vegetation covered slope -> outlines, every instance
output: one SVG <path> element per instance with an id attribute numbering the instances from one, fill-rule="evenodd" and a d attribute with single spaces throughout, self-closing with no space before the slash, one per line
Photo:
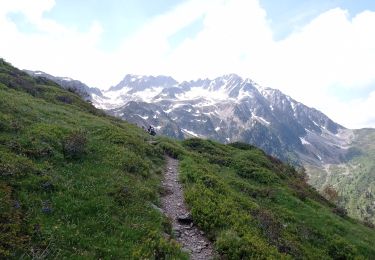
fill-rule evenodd
<path id="1" fill-rule="evenodd" d="M 261 150 L 249 145 L 238 143 L 223 145 L 210 141 L 191 139 L 178 144 L 164 144 L 165 150 L 181 160 L 181 179 L 185 186 L 185 195 L 188 204 L 191 208 L 193 217 L 202 228 L 215 242 L 216 247 L 220 254 L 226 256 L 230 259 L 253 258 L 277 258 L 336 259 L 352 259 L 356 256 L 361 256 L 367 259 L 375 257 L 375 231 L 346 216 L 344 211 L 325 199 L 306 183 L 302 174 L 297 172 L 294 168 L 283 164 L 278 160 L 264 154 Z"/>
<path id="2" fill-rule="evenodd" d="M 337 203 L 346 208 L 350 216 L 363 220 L 371 225 L 375 224 L 375 129 L 361 129 L 354 131 L 353 139 L 351 143 L 350 156 L 342 164 L 328 164 L 324 165 L 324 169 L 315 167 L 309 168 L 311 178 L 310 183 L 319 189 L 323 192 L 328 186 L 337 191 L 337 195 L 336 199 Z"/>
<path id="3" fill-rule="evenodd" d="M 38 82 L 2 61 L 0 67 L 0 257 L 53 258 L 73 257 L 126 259 L 170 256 L 180 258 L 184 258 L 175 242 L 166 240 L 163 236 L 163 232 L 170 232 L 168 222 L 152 204 L 158 204 L 158 192 L 164 161 L 163 153 L 147 142 L 149 136 L 134 126 L 106 116 L 73 93 L 63 90 L 47 81 Z"/>
<path id="4" fill-rule="evenodd" d="M 192 139 L 180 142 L 160 137 L 150 143 L 150 137 L 137 127 L 104 115 L 74 94 L 60 88 L 47 80 L 32 78 L 0 60 L 0 258 L 66 258 L 161 259 L 182 259 L 186 257 L 174 240 L 170 226 L 157 207 L 162 190 L 160 185 L 164 164 L 164 153 L 180 159 L 180 171 L 185 190 L 185 196 L 194 220 L 213 241 L 219 254 L 228 259 L 255 258 L 298 258 L 349 259 L 359 256 L 370 258 L 375 255 L 375 231 L 345 216 L 341 210 L 326 200 L 306 184 L 302 174 L 251 146 L 241 144 L 223 145 L 210 141 Z"/>

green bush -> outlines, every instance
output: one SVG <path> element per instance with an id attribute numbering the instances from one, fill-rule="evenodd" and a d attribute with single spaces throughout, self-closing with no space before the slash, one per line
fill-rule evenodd
<path id="1" fill-rule="evenodd" d="M 248 144 L 240 142 L 233 142 L 235 143 L 231 143 L 228 145 L 238 149 L 245 150 L 258 150 L 258 148 L 250 144 Z"/>
<path id="2" fill-rule="evenodd" d="M 30 238 L 26 231 L 22 228 L 24 223 L 24 217 L 22 213 L 21 206 L 18 201 L 12 199 L 13 194 L 13 190 L 10 186 L 3 184 L 0 180 L 0 259 L 9 259 L 14 257 L 14 253 L 18 251 L 22 250 L 29 241 Z"/>
<path id="3" fill-rule="evenodd" d="M 27 156 L 28 157 L 33 159 L 37 159 L 48 158 L 53 156 L 54 152 L 53 148 L 47 143 L 39 140 L 34 139 L 32 140 L 22 140 L 22 144 L 19 140 L 13 140 L 9 141 L 6 145 L 8 147 L 14 152 L 18 154 Z"/>
<path id="4" fill-rule="evenodd" d="M 113 197 L 117 203 L 118 203 L 121 205 L 126 205 L 130 203 L 134 199 L 135 193 L 135 192 L 132 187 L 127 186 L 123 186 L 121 187 L 116 189 L 116 190 L 109 192 L 109 195 Z"/>
<path id="5" fill-rule="evenodd" d="M 16 156 L 13 154 L 4 152 L 0 150 L 0 176 L 5 177 L 17 177 L 24 176 L 30 173 L 37 173 L 38 171 L 32 161 L 22 156 Z"/>
<path id="6" fill-rule="evenodd" d="M 202 157 L 210 157 L 208 156 L 219 158 L 217 157 L 224 156 L 228 156 L 230 153 L 230 147 L 215 142 L 210 140 L 204 140 L 196 138 L 193 138 L 183 141 L 183 146 L 190 150 L 195 152 L 196 153 L 202 154 Z"/>
<path id="7" fill-rule="evenodd" d="M 331 241 L 328 250 L 329 255 L 334 259 L 341 260 L 346 260 L 355 259 L 358 254 L 356 248 L 341 237 L 336 235 L 335 235 Z"/>
<path id="8" fill-rule="evenodd" d="M 219 235 L 215 245 L 219 253 L 226 259 L 285 259 L 289 258 L 284 255 L 277 252 L 276 248 L 268 245 L 257 237 L 250 234 L 246 234 L 242 236 L 239 236 L 238 233 L 232 230 L 228 230 L 223 232 Z"/>
<path id="9" fill-rule="evenodd" d="M 233 162 L 232 158 L 230 156 L 220 155 L 213 155 L 207 154 L 206 156 L 208 159 L 209 163 L 216 164 L 220 166 L 224 166 L 227 167 L 231 166 Z"/>
<path id="10" fill-rule="evenodd" d="M 165 154 L 173 158 L 177 159 L 181 157 L 184 153 L 183 149 L 180 147 L 175 144 L 177 143 L 173 143 L 169 142 L 162 140 L 164 141 L 159 142 L 157 145 Z"/>
<path id="11" fill-rule="evenodd" d="M 185 260 L 190 259 L 186 254 L 179 251 L 180 247 L 176 241 L 172 240 L 168 240 L 160 235 L 158 232 L 150 230 L 146 237 L 142 242 L 140 246 L 134 250 L 132 255 L 134 259 L 178 259 Z"/>
<path id="12" fill-rule="evenodd" d="M 271 244 L 277 245 L 280 240 L 282 233 L 282 226 L 281 224 L 275 216 L 268 210 L 260 208 L 260 209 L 256 210 L 254 214 L 259 223 L 259 225 L 263 233 L 268 240 Z"/>
<path id="13" fill-rule="evenodd" d="M 138 174 L 145 177 L 149 175 L 150 167 L 146 160 L 142 158 L 138 155 L 129 151 L 125 154 L 123 159 L 122 160 L 122 167 L 123 171 L 133 174 Z"/>
<path id="14" fill-rule="evenodd" d="M 277 179 L 275 174 L 274 174 L 269 170 L 265 168 L 254 165 L 252 163 L 242 162 L 238 162 L 235 166 L 237 170 L 237 174 L 242 177 L 251 179 L 260 183 L 267 184 L 274 183 Z"/>
<path id="15" fill-rule="evenodd" d="M 4 132 L 9 130 L 10 126 L 9 125 L 9 118 L 4 115 L 0 113 L 0 132 L 3 131 L 4 131 Z"/>

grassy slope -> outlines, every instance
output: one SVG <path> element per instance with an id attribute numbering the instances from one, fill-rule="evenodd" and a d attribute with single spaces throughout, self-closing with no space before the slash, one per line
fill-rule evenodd
<path id="1" fill-rule="evenodd" d="M 339 203 L 344 206 L 348 210 L 349 214 L 353 217 L 371 222 L 375 224 L 375 206 L 374 202 L 375 196 L 375 129 L 362 129 L 355 131 L 355 137 L 352 144 L 353 146 L 353 150 L 357 152 L 353 157 L 344 164 L 336 165 L 329 165 L 328 169 L 329 173 L 324 172 L 320 169 L 315 168 L 309 169 L 313 172 L 311 181 L 312 185 L 321 189 L 328 185 L 332 185 L 338 192 L 340 196 Z"/>
<path id="2" fill-rule="evenodd" d="M 354 157 L 349 164 L 354 166 L 353 177 L 346 179 L 344 185 L 342 185 L 339 191 L 343 198 L 346 198 L 349 212 L 356 217 L 370 221 L 375 224 L 375 203 L 374 205 L 375 197 L 375 129 L 362 129 L 355 132 L 356 140 L 355 138 L 354 145 L 363 155 L 358 157 Z"/>
<path id="3" fill-rule="evenodd" d="M 161 142 L 167 152 L 181 159 L 181 179 L 184 183 L 187 202 L 191 208 L 193 217 L 206 233 L 216 241 L 215 246 L 221 254 L 227 256 L 231 259 L 249 258 L 287 258 L 328 259 L 332 258 L 343 259 L 351 259 L 355 256 L 362 256 L 369 259 L 375 255 L 375 232 L 352 219 L 334 214 L 337 208 L 318 194 L 315 190 L 306 184 L 301 175 L 292 168 L 280 163 L 277 159 L 267 156 L 260 150 L 248 145 L 241 144 L 223 145 L 210 141 L 205 141 L 197 139 L 191 139 L 178 144 L 169 143 L 165 140 Z"/>
<path id="4" fill-rule="evenodd" d="M 164 151 L 181 159 L 181 178 L 185 187 L 185 195 L 195 220 L 214 241 L 219 252 L 231 259 L 255 257 L 273 257 L 324 258 L 361 255 L 367 258 L 374 255 L 375 232 L 351 219 L 340 217 L 332 213 L 334 206 L 321 197 L 305 183 L 298 173 L 253 147 L 239 144 L 228 146 L 196 139 L 179 142 L 164 138 L 158 138 L 157 145 L 148 144 L 149 136 L 134 126 L 103 115 L 89 104 L 84 102 L 72 93 L 60 89 L 49 82 L 37 82 L 0 60 L 0 257 L 43 256 L 59 258 L 77 256 L 88 258 L 158 258 L 167 256 L 180 259 L 185 257 L 173 241 L 162 234 L 171 232 L 167 222 L 151 203 L 158 205 Z"/>
<path id="5" fill-rule="evenodd" d="M 169 255 L 182 257 L 180 251 L 173 242 L 165 240 L 162 234 L 169 229 L 167 222 L 158 211 L 153 208 L 151 203 L 158 204 L 158 191 L 164 162 L 162 152 L 147 142 L 149 137 L 135 126 L 104 116 L 97 110 L 74 94 L 54 86 L 38 85 L 34 80 L 3 62 L 0 66 L 0 133 L 0 258 L 26 256 L 33 257 L 44 256 L 60 258 L 64 257 L 81 256 L 92 258 L 116 258 L 145 257 Z M 75 136 L 82 137 L 87 140 L 84 151 L 73 158 L 63 152 L 63 142 Z"/>

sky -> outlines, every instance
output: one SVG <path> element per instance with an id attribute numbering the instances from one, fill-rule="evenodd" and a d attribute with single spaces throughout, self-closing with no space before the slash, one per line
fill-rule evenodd
<path id="1" fill-rule="evenodd" d="M 180 81 L 201 78 L 214 78 L 224 74 L 235 73 L 245 78 L 250 78 L 262 86 L 279 89 L 296 100 L 320 110 L 336 122 L 350 128 L 375 127 L 375 0 L 369 0 L 150 0 L 0 0 L 0 56 L 21 69 L 41 70 L 56 76 L 65 76 L 80 80 L 90 86 L 105 89 L 116 84 L 127 74 L 154 75 L 169 75 Z"/>

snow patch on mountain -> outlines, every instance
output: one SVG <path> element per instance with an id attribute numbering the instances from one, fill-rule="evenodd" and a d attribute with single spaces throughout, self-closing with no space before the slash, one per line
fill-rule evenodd
<path id="1" fill-rule="evenodd" d="M 199 137 L 199 135 L 192 131 L 185 129 L 181 129 L 183 132 L 195 137 Z"/>
<path id="2" fill-rule="evenodd" d="M 300 140 L 303 145 L 311 145 L 310 142 L 309 142 L 305 139 L 302 137 L 300 137 Z"/>
<path id="3" fill-rule="evenodd" d="M 253 118 L 259 122 L 263 124 L 268 126 L 268 125 L 272 124 L 271 123 L 262 117 L 254 115 L 252 115 Z"/>

